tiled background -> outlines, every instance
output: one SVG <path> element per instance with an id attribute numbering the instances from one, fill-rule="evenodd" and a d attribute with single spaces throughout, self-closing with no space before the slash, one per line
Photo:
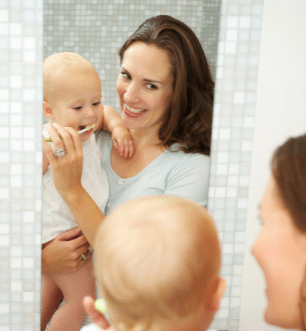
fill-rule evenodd
<path id="1" fill-rule="evenodd" d="M 238 1 L 230 0 L 222 2 L 219 40 L 214 113 L 214 123 L 212 145 L 211 171 L 208 208 L 215 220 L 222 240 L 223 256 L 222 275 L 227 279 L 227 288 L 218 313 L 212 325 L 213 330 L 239 330 L 239 315 L 242 286 L 242 277 L 246 222 L 251 163 L 255 108 L 261 32 L 263 9 L 263 0 L 242 0 Z"/>
<path id="2" fill-rule="evenodd" d="M 68 1 L 64 4 L 62 0 L 44 1 L 44 57 L 54 53 L 66 51 L 79 53 L 95 66 L 100 76 L 102 83 L 103 103 L 120 109 L 115 84 L 120 68 L 118 51 L 124 42 L 145 19 L 160 14 L 167 14 L 179 18 L 191 27 L 200 39 L 211 63 L 215 67 L 217 56 L 218 37 L 221 0 L 215 0 L 205 1 L 201 0 L 187 1 L 180 0 L 152 1 L 135 0 L 131 1 L 118 0 L 88 1 Z"/>
<path id="3" fill-rule="evenodd" d="M 119 109 L 115 87 L 119 66 L 117 51 L 125 40 L 145 18 L 159 14 L 169 14 L 187 23 L 197 34 L 212 65 L 216 67 L 216 100 L 214 110 L 214 123 L 209 208 L 217 223 L 223 248 L 223 266 L 222 273 L 227 279 L 228 287 L 220 309 L 210 330 L 238 330 L 246 215 L 256 97 L 256 90 L 263 7 L 263 0 L 207 0 L 125 1 L 45 0 L 43 10 L 41 0 L 0 0 L 0 126 L 0 199 L 0 331 L 39 330 L 39 268 L 40 256 L 39 233 L 41 181 L 41 145 L 40 140 L 42 119 L 41 110 L 42 84 L 41 68 L 42 57 L 56 52 L 65 51 L 77 52 L 87 58 L 98 69 L 103 85 L 103 102 Z M 42 56 L 42 13 L 43 21 L 44 43 Z"/>
<path id="4" fill-rule="evenodd" d="M 0 7 L 0 140 L 0 311 L 0 331 L 26 331 L 39 330 L 40 250 L 41 187 L 41 127 L 42 119 L 41 108 L 42 86 L 42 0 L 0 0 Z"/>

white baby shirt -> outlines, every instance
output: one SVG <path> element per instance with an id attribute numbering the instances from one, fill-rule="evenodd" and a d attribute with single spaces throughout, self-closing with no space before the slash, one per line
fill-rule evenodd
<path id="1" fill-rule="evenodd" d="M 57 191 L 54 184 L 50 164 L 43 177 L 42 208 L 42 243 L 45 243 L 55 238 L 58 234 L 78 226 L 66 204 Z M 101 154 L 95 140 L 95 136 L 93 133 L 87 141 L 82 142 L 83 156 L 83 169 L 81 181 L 82 185 L 101 210 L 103 213 L 108 198 L 109 190 L 108 182 L 105 171 L 102 169 L 100 160 Z"/>

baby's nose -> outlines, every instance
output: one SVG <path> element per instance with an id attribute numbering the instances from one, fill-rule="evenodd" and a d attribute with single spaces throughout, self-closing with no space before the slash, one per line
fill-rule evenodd
<path id="1" fill-rule="evenodd" d="M 94 117 L 95 116 L 95 112 L 93 106 L 91 106 L 86 109 L 86 113 L 85 117 L 88 118 Z"/>

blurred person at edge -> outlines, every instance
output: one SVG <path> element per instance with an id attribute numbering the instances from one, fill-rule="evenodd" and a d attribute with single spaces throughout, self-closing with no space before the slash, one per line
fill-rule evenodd
<path id="1" fill-rule="evenodd" d="M 306 304 L 306 279 L 304 275 L 306 263 L 306 134 L 297 137 L 288 139 L 285 143 L 276 149 L 271 162 L 272 173 L 265 192 L 259 207 L 260 218 L 262 222 L 261 229 L 252 248 L 252 253 L 263 271 L 266 282 L 266 288 L 267 306 L 263 317 L 267 323 L 283 328 L 305 330 Z"/>

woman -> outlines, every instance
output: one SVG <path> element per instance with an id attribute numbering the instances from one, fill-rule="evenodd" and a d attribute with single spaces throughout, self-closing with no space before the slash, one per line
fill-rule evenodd
<path id="1" fill-rule="evenodd" d="M 122 122 L 129 128 L 135 143 L 136 152 L 131 159 L 123 158 L 112 145 L 111 138 L 106 132 L 97 133 L 97 140 L 103 154 L 102 165 L 108 175 L 110 194 L 105 214 L 120 203 L 142 196 L 166 194 L 182 196 L 203 205 L 207 205 L 208 177 L 214 84 L 207 60 L 199 41 L 190 28 L 182 22 L 169 16 L 163 15 L 147 19 L 125 43 L 120 50 L 121 69 L 116 86 L 120 101 Z M 80 178 L 82 163 L 81 142 L 75 130 L 58 126 L 50 134 L 57 149 L 66 149 L 66 155 L 57 159 L 44 142 L 44 150 L 49 159 L 57 189 L 67 204 L 90 244 L 93 242 L 96 231 L 104 216 L 80 184 Z M 89 257 L 88 244 L 84 236 L 68 241 L 69 237 L 79 235 L 81 231 L 77 229 L 72 233 L 66 233 L 65 239 L 57 238 L 42 251 L 42 267 L 45 272 L 72 272 L 83 263 L 83 259 Z M 66 256 L 59 251 L 64 249 Z"/>
<path id="2" fill-rule="evenodd" d="M 272 174 L 259 208 L 262 221 L 262 227 L 252 248 L 252 252 L 264 273 L 267 285 L 266 294 L 268 303 L 266 308 L 264 317 L 267 323 L 285 328 L 304 330 L 303 322 L 304 320 L 300 304 L 300 292 L 306 264 L 306 138 L 306 134 L 298 137 L 289 139 L 275 151 L 272 160 Z"/>
<path id="3" fill-rule="evenodd" d="M 204 52 L 197 38 L 190 28 L 183 23 L 169 16 L 158 16 L 146 20 L 120 49 L 121 69 L 117 83 L 117 89 L 120 100 L 122 121 L 131 131 L 137 151 L 133 157 L 128 160 L 120 156 L 112 146 L 110 137 L 102 131 L 97 138 L 103 153 L 102 165 L 108 174 L 110 188 L 110 197 L 106 213 L 120 203 L 143 195 L 162 194 L 182 195 L 204 206 L 207 202 L 208 177 L 214 82 Z M 72 140 L 76 146 L 80 146 L 79 138 L 74 131 L 67 128 L 58 128 L 63 141 L 57 138 L 57 134 L 52 132 L 57 149 L 65 147 L 67 155 L 56 159 L 46 145 L 44 148 L 51 161 L 54 177 L 58 184 L 59 191 L 71 210 L 90 243 L 97 228 L 104 216 L 96 207 L 78 182 L 82 160 L 79 149 L 72 149 Z M 68 240 L 80 234 L 80 230 L 76 229 L 56 239 L 42 251 L 42 267 L 44 271 L 72 272 L 83 263 L 82 257 L 89 258 L 88 245 L 83 235 L 74 240 Z M 71 200 L 71 194 L 79 200 Z"/>

